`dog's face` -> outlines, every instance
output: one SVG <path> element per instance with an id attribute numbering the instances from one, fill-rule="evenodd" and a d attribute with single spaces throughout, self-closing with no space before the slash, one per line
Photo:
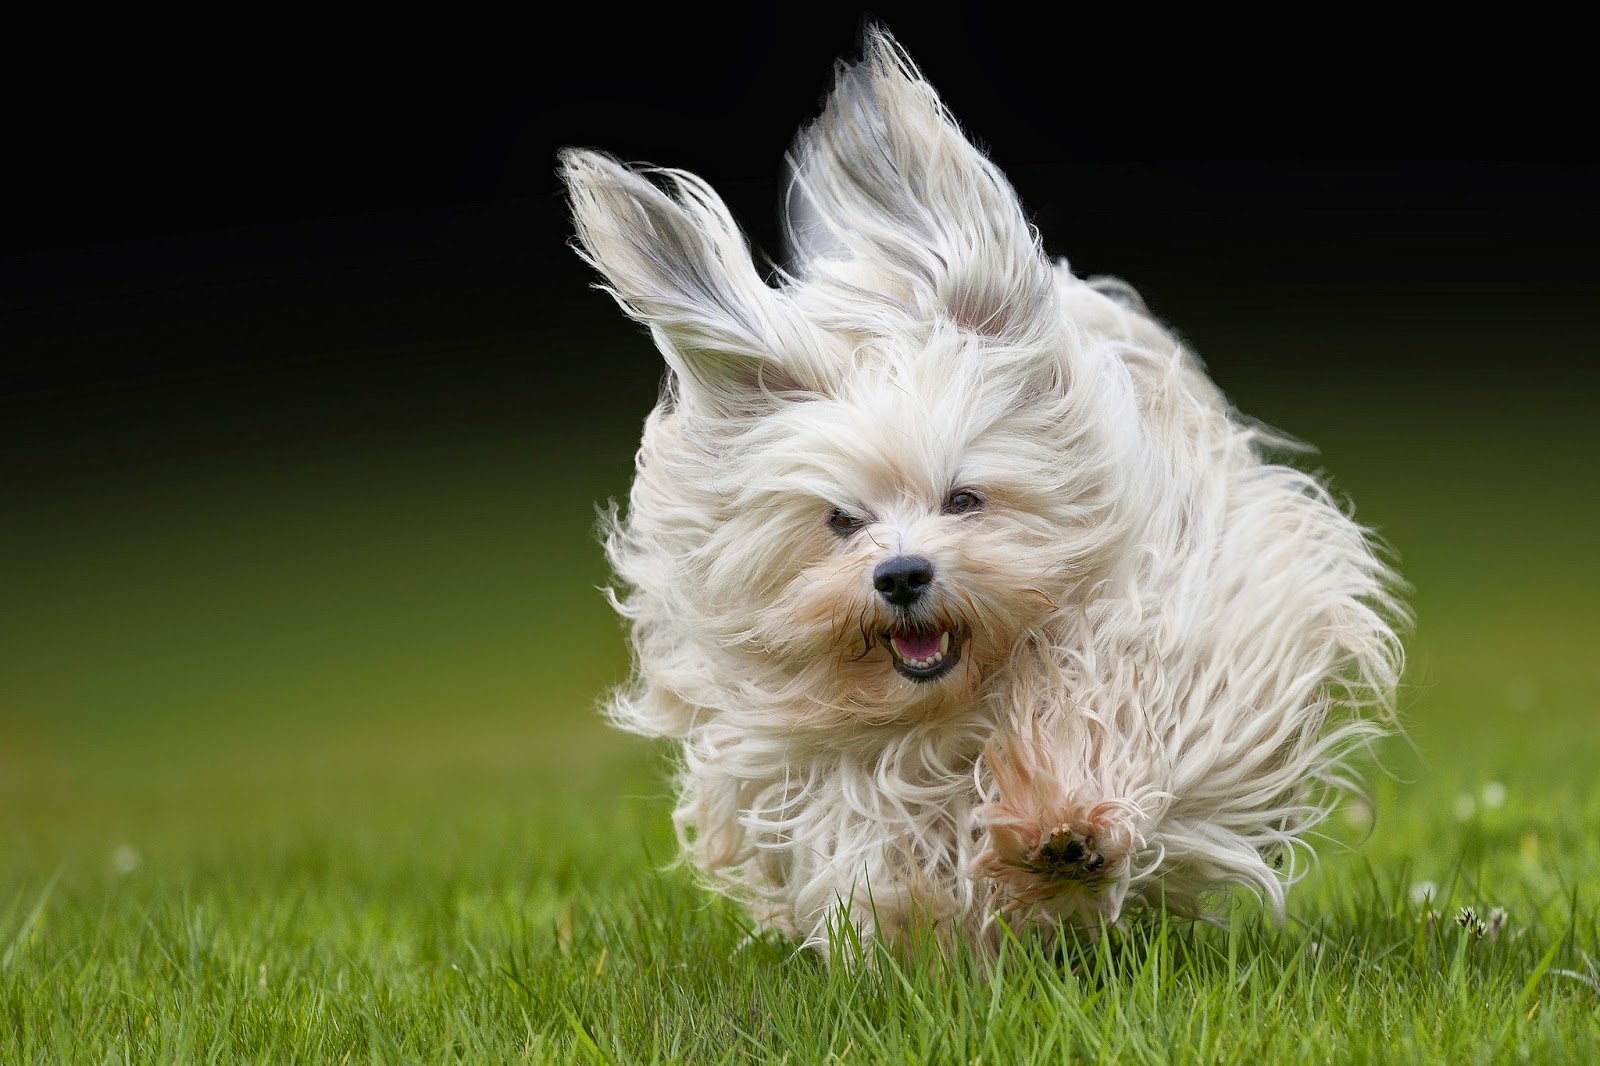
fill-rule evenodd
<path id="1" fill-rule="evenodd" d="M 1084 570 L 1086 545 L 1066 543 L 1083 518 L 1058 505 L 1051 492 L 1055 479 L 1071 476 L 1070 443 L 1050 428 L 1055 407 L 1021 368 L 986 379 L 969 368 L 985 364 L 981 340 L 938 327 L 908 344 L 902 335 L 860 344 L 854 356 L 860 360 L 826 395 L 780 403 L 732 442 L 723 486 L 737 502 L 719 512 L 705 550 L 728 561 L 706 576 L 703 592 L 711 602 L 744 602 L 753 643 L 812 694 L 852 715 L 877 715 L 969 696 L 1011 653 L 1025 633 L 1049 616 Z"/>
<path id="2" fill-rule="evenodd" d="M 672 372 L 666 397 L 647 427 L 627 528 L 612 551 L 624 580 L 662 609 L 635 609 L 635 636 L 643 657 L 701 652 L 697 670 L 680 665 L 677 697 L 692 704 L 716 687 L 784 701 L 821 726 L 844 719 L 892 719 L 971 697 L 1114 556 L 1120 535 L 1116 514 L 1125 486 L 1117 406 L 1128 402 L 1060 312 L 1051 270 L 1008 182 L 966 139 L 892 45 L 880 39 L 869 62 L 845 71 L 824 115 L 796 144 L 788 217 L 792 263 L 775 288 L 758 275 L 739 231 L 710 187 L 681 171 L 640 172 L 597 153 L 573 151 L 562 156 L 581 246 L 625 311 L 649 327 Z"/>

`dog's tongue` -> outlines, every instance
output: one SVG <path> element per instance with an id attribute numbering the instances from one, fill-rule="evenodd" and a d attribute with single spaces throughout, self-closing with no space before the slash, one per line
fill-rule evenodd
<path id="1" fill-rule="evenodd" d="M 898 631 L 891 636 L 896 651 L 903 659 L 922 660 L 927 659 L 940 650 L 941 633 L 937 631 Z"/>

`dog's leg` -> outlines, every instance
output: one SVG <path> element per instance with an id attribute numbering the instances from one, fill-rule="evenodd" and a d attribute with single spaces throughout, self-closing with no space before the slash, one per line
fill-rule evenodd
<path id="1" fill-rule="evenodd" d="M 1025 738 L 1011 737 L 984 755 L 986 803 L 977 811 L 987 845 L 973 863 L 973 873 L 988 884 L 992 910 L 1007 914 L 1037 910 L 1050 917 L 1090 924 L 1115 921 L 1120 913 L 1128 873 L 1143 839 L 1144 813 L 1138 804 L 1119 798 L 1107 798 L 1090 773 L 1074 773 L 1061 752 L 1047 746 L 1036 731 Z"/>

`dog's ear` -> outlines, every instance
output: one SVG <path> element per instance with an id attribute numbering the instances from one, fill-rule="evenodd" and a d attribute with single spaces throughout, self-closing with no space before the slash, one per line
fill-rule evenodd
<path id="1" fill-rule="evenodd" d="M 868 28 L 862 62 L 839 68 L 836 86 L 819 120 L 801 133 L 790 156 L 791 182 L 786 221 L 792 271 L 801 276 L 829 273 L 830 263 L 867 262 L 910 292 L 889 294 L 911 300 L 923 314 L 937 309 L 972 331 L 1002 337 L 1024 337 L 1053 319 L 1054 305 L 1050 266 L 1012 188 L 1000 170 L 966 139 L 932 88 L 886 30 Z M 836 271 L 854 279 L 860 271 Z"/>
<path id="2" fill-rule="evenodd" d="M 602 153 L 568 148 L 559 155 L 577 232 L 576 250 L 606 278 L 605 288 L 631 317 L 648 326 L 677 379 L 680 402 L 703 403 L 724 414 L 753 413 L 780 399 L 802 399 L 824 391 L 832 375 L 822 341 L 784 295 L 764 283 L 755 269 L 746 241 L 720 199 L 702 180 L 681 171 L 633 169 Z"/>

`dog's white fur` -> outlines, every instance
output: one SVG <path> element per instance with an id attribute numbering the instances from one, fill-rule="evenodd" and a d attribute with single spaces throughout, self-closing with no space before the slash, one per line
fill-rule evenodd
<path id="1" fill-rule="evenodd" d="M 614 600 L 631 629 L 636 671 L 609 709 L 617 726 L 682 743 L 679 833 L 693 864 L 764 923 L 827 951 L 833 922 L 895 938 L 913 924 L 990 942 L 999 917 L 1017 927 L 1114 921 L 1131 900 L 1203 915 L 1222 885 L 1249 885 L 1279 914 L 1307 831 L 1351 780 L 1346 756 L 1389 723 L 1401 661 L 1395 576 L 1315 478 L 1265 457 L 1286 442 L 1235 416 L 1192 354 L 1119 281 L 1081 279 L 1046 258 L 1009 182 L 962 134 L 927 83 L 885 32 L 871 30 L 862 62 L 843 67 L 822 118 L 797 140 L 788 221 L 793 265 L 772 287 L 758 274 L 741 233 L 714 191 L 689 173 L 629 167 L 589 150 L 562 153 L 581 250 L 627 313 L 648 326 L 670 368 L 668 387 L 646 423 L 628 510 L 606 522 L 606 547 L 622 591 Z M 960 661 L 938 680 L 908 680 L 894 668 L 883 634 L 913 624 L 954 635 Z M 900 611 L 874 589 L 874 567 L 904 554 L 927 558 L 936 575 L 922 600 Z M 947 514 L 954 491 L 974 493 L 982 509 Z M 829 529 L 835 508 L 862 521 L 855 531 Z"/>

